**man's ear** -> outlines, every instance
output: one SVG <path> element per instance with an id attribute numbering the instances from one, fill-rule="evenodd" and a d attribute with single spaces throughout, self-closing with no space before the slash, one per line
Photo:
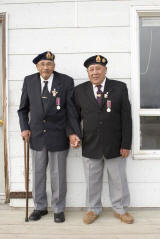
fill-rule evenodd
<path id="1" fill-rule="evenodd" d="M 39 64 L 36 64 L 36 67 L 39 72 L 38 65 Z"/>

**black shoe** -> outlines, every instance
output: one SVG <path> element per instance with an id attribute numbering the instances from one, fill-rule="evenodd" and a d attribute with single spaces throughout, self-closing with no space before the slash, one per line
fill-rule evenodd
<path id="1" fill-rule="evenodd" d="M 37 221 L 38 220 L 42 217 L 40 216 L 43 216 L 49 213 L 48 212 L 47 210 L 34 210 L 29 217 L 29 220 Z"/>
<path id="2" fill-rule="evenodd" d="M 60 223 L 65 221 L 65 219 L 64 212 L 60 212 L 62 213 L 54 213 L 54 220 L 56 223 Z"/>

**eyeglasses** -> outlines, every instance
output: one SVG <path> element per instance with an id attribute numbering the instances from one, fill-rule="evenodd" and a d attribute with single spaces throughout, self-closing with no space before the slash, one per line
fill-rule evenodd
<path id="1" fill-rule="evenodd" d="M 49 63 L 38 63 L 38 66 L 41 67 L 53 67 L 55 65 L 51 62 L 47 62 Z"/>

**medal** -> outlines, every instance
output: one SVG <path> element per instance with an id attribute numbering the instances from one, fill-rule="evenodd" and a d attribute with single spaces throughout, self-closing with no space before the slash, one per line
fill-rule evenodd
<path id="1" fill-rule="evenodd" d="M 108 93 L 107 91 L 104 95 L 104 98 L 108 98 Z"/>
<path id="2" fill-rule="evenodd" d="M 52 92 L 53 96 L 55 97 L 58 93 L 55 88 Z"/>
<path id="3" fill-rule="evenodd" d="M 111 101 L 109 100 L 107 100 L 106 107 L 107 107 L 106 111 L 109 112 L 111 112 Z"/>
<path id="4" fill-rule="evenodd" d="M 57 110 L 60 110 L 61 106 L 60 108 L 60 97 L 56 97 L 56 104 Z"/>

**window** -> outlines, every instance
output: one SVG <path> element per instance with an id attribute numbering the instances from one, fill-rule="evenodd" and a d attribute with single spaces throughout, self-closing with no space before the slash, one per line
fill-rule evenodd
<path id="1" fill-rule="evenodd" d="M 132 13 L 132 101 L 133 123 L 133 157 L 136 159 L 160 159 L 160 42 L 160 8 L 153 9 L 153 7 L 134 7 Z"/>

